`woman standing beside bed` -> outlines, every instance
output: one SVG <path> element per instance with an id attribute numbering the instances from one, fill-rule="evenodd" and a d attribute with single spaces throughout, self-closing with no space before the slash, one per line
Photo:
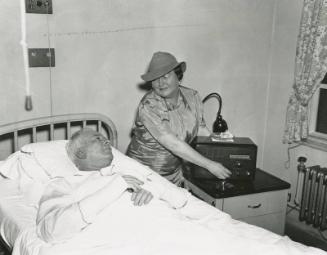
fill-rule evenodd
<path id="1" fill-rule="evenodd" d="M 203 116 L 203 107 L 201 99 L 197 91 L 180 85 L 186 68 L 186 62 L 178 62 L 172 54 L 165 52 L 155 52 L 152 58 L 147 72 L 140 77 L 146 82 L 151 82 L 152 88 L 142 99 L 139 105 L 133 129 L 133 136 L 127 150 L 127 155 L 148 166 L 170 181 L 179 186 L 183 184 L 182 160 L 188 161 L 207 169 L 213 174 L 219 178 L 224 179 L 230 175 L 230 171 L 217 162 L 211 160 L 203 156 L 195 150 L 189 145 L 194 138 L 198 135 L 211 135 L 206 126 Z"/>

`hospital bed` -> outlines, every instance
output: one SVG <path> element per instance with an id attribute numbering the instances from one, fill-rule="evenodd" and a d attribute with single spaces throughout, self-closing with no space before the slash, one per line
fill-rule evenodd
<path id="1" fill-rule="evenodd" d="M 161 219 L 140 216 L 135 224 L 135 230 L 130 226 L 128 241 L 113 243 L 124 229 L 125 215 L 129 212 L 121 211 L 120 230 L 102 227 L 106 224 L 106 217 L 102 217 L 103 222 L 97 222 L 100 228 L 96 229 L 96 223 L 92 230 L 84 230 L 84 237 L 77 237 L 63 244 L 47 244 L 37 236 L 35 229 L 38 201 L 47 182 L 51 177 L 66 174 L 66 170 L 69 163 L 60 161 L 63 154 L 63 145 L 72 133 L 84 127 L 88 127 L 98 131 L 109 138 L 113 147 L 117 147 L 117 133 L 115 125 L 108 117 L 98 114 L 71 114 L 34 119 L 0 126 L 0 153 L 1 157 L 0 168 L 0 230 L 1 242 L 12 255 L 89 254 L 99 255 L 104 254 L 116 255 L 121 254 L 223 254 L 273 254 L 280 255 L 287 254 L 310 255 L 327 254 L 321 250 L 294 242 L 287 237 L 278 235 L 258 227 L 232 219 L 229 215 L 211 206 L 188 193 L 188 201 L 185 207 L 171 214 L 172 218 L 163 213 Z M 114 157 L 122 167 L 134 169 L 141 173 L 150 171 L 146 167 L 120 153 L 118 150 L 114 150 Z M 159 222 L 159 228 L 155 229 L 155 220 Z M 39 173 L 40 165 L 46 173 Z M 43 166 L 49 164 L 48 168 Z"/>

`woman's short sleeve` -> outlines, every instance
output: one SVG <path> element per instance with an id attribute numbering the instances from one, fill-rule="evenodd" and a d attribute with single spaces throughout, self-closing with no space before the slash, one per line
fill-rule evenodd
<path id="1" fill-rule="evenodd" d="M 154 104 L 147 101 L 144 102 L 139 105 L 138 113 L 139 119 L 147 130 L 148 130 L 153 137 L 156 138 L 160 137 L 163 134 L 172 133 L 171 129 L 169 125 L 169 118 L 168 111 L 159 105 L 154 105 Z"/>

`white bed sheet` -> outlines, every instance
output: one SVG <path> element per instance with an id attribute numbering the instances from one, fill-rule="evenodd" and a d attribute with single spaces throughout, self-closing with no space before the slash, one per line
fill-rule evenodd
<path id="1" fill-rule="evenodd" d="M 160 211 L 160 217 L 151 216 L 151 212 L 146 212 L 146 207 L 136 207 L 129 205 L 130 195 L 126 193 L 122 198 L 122 203 L 118 203 L 109 210 L 104 210 L 99 217 L 92 225 L 70 240 L 64 243 L 52 245 L 46 243 L 37 237 L 35 227 L 30 227 L 21 232 L 16 240 L 13 255 L 96 255 L 126 255 L 130 254 L 137 255 L 197 255 L 201 254 L 208 255 L 262 255 L 326 255 L 326 252 L 291 241 L 288 237 L 283 237 L 258 227 L 234 220 L 228 215 L 191 196 L 190 204 L 177 213 L 174 217 L 170 217 L 172 211 Z M 159 204 L 153 203 L 154 208 Z"/>
<path id="2" fill-rule="evenodd" d="M 24 196 L 20 190 L 20 186 L 18 182 L 0 177 L 0 233 L 3 239 L 9 247 L 13 247 L 15 241 L 21 232 L 24 230 L 34 226 L 37 210 L 35 206 L 29 203 L 28 199 Z"/>

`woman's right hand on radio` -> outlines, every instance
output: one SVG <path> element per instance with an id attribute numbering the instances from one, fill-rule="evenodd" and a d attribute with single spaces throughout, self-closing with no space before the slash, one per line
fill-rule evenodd
<path id="1" fill-rule="evenodd" d="M 228 178 L 231 174 L 231 172 L 221 164 L 217 162 L 213 161 L 212 162 L 207 169 L 214 175 L 218 178 L 220 179 L 224 179 Z"/>

